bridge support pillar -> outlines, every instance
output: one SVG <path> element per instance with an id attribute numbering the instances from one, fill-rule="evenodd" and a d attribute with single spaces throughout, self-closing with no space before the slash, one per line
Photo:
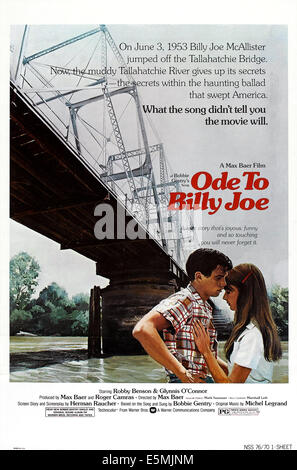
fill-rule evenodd
<path id="1" fill-rule="evenodd" d="M 95 286 L 91 291 L 90 295 L 89 312 L 89 318 L 88 341 L 88 356 L 89 358 L 102 356 L 101 343 L 102 332 L 101 325 L 101 290 L 99 286 Z"/>
<path id="2" fill-rule="evenodd" d="M 101 290 L 102 300 L 102 342 L 104 354 L 121 355 L 129 355 L 144 354 L 145 352 L 139 342 L 133 338 L 132 331 L 138 320 L 155 306 L 160 301 L 176 291 L 175 286 L 164 281 L 164 279 L 134 279 L 136 278 L 119 282 L 114 281 L 106 288 Z"/>

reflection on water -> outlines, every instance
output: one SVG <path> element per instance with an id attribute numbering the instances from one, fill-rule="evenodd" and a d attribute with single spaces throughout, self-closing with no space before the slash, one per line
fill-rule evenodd
<path id="1" fill-rule="evenodd" d="M 144 356 L 115 356 L 102 359 L 91 359 L 83 361 L 71 361 L 44 367 L 13 372 L 11 376 L 10 380 L 14 382 L 20 381 L 21 382 L 73 382 L 118 383 L 165 382 L 166 378 L 163 369 L 158 366 L 152 359 Z"/>
<path id="2" fill-rule="evenodd" d="M 116 383 L 166 383 L 166 377 L 163 367 L 158 365 L 155 361 L 148 356 L 117 356 L 95 359 L 87 359 L 87 338 L 83 337 L 11 337 L 10 350 L 12 357 L 17 357 L 18 361 L 10 375 L 10 382 L 44 382 L 69 383 L 73 382 Z M 274 368 L 273 383 L 286 383 L 288 379 L 288 343 L 282 341 L 283 357 Z M 45 356 L 49 358 L 48 362 L 57 362 L 41 367 L 33 365 L 36 356 L 41 355 Z M 67 350 L 70 357 L 78 350 L 83 360 L 67 360 Z M 54 355 L 63 352 L 66 357 L 60 362 Z M 219 343 L 219 354 L 223 358 L 223 343 Z"/>
<path id="3" fill-rule="evenodd" d="M 88 341 L 87 337 L 65 337 L 43 336 L 30 337 L 22 336 L 14 336 L 10 338 L 10 352 L 13 353 L 28 352 L 47 351 L 51 350 L 82 349 L 87 349 L 87 345 Z"/>

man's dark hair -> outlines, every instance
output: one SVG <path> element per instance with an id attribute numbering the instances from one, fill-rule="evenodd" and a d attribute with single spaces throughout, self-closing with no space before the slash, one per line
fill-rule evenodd
<path id="1" fill-rule="evenodd" d="M 186 263 L 186 270 L 190 280 L 195 280 L 195 272 L 199 271 L 208 278 L 214 269 L 219 265 L 223 267 L 226 271 L 232 269 L 233 266 L 231 260 L 227 256 L 220 252 L 216 250 L 210 249 L 205 249 L 201 248 L 203 249 L 198 249 L 191 253 Z"/>

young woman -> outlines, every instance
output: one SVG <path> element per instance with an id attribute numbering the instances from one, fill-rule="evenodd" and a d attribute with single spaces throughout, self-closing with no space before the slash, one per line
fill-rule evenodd
<path id="1" fill-rule="evenodd" d="M 196 323 L 194 327 L 194 336 L 195 342 L 200 352 L 204 357 L 215 382 L 222 383 L 268 383 L 272 382 L 273 362 L 281 358 L 282 352 L 276 326 L 271 315 L 265 282 L 261 272 L 257 267 L 251 264 L 240 264 L 228 272 L 224 298 L 235 313 L 234 318 L 234 326 L 230 336 L 225 345 L 225 352 L 228 363 L 228 376 L 220 367 L 209 346 L 209 335 L 200 322 Z"/>

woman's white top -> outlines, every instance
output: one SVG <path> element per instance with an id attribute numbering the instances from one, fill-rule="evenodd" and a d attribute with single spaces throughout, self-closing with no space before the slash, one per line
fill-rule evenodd
<path id="1" fill-rule="evenodd" d="M 273 362 L 266 361 L 264 357 L 264 347 L 262 335 L 260 331 L 254 323 L 250 322 L 234 343 L 233 350 L 228 365 L 229 374 L 230 374 L 235 363 L 240 366 L 252 369 L 245 383 L 271 383 L 273 374 Z"/>

